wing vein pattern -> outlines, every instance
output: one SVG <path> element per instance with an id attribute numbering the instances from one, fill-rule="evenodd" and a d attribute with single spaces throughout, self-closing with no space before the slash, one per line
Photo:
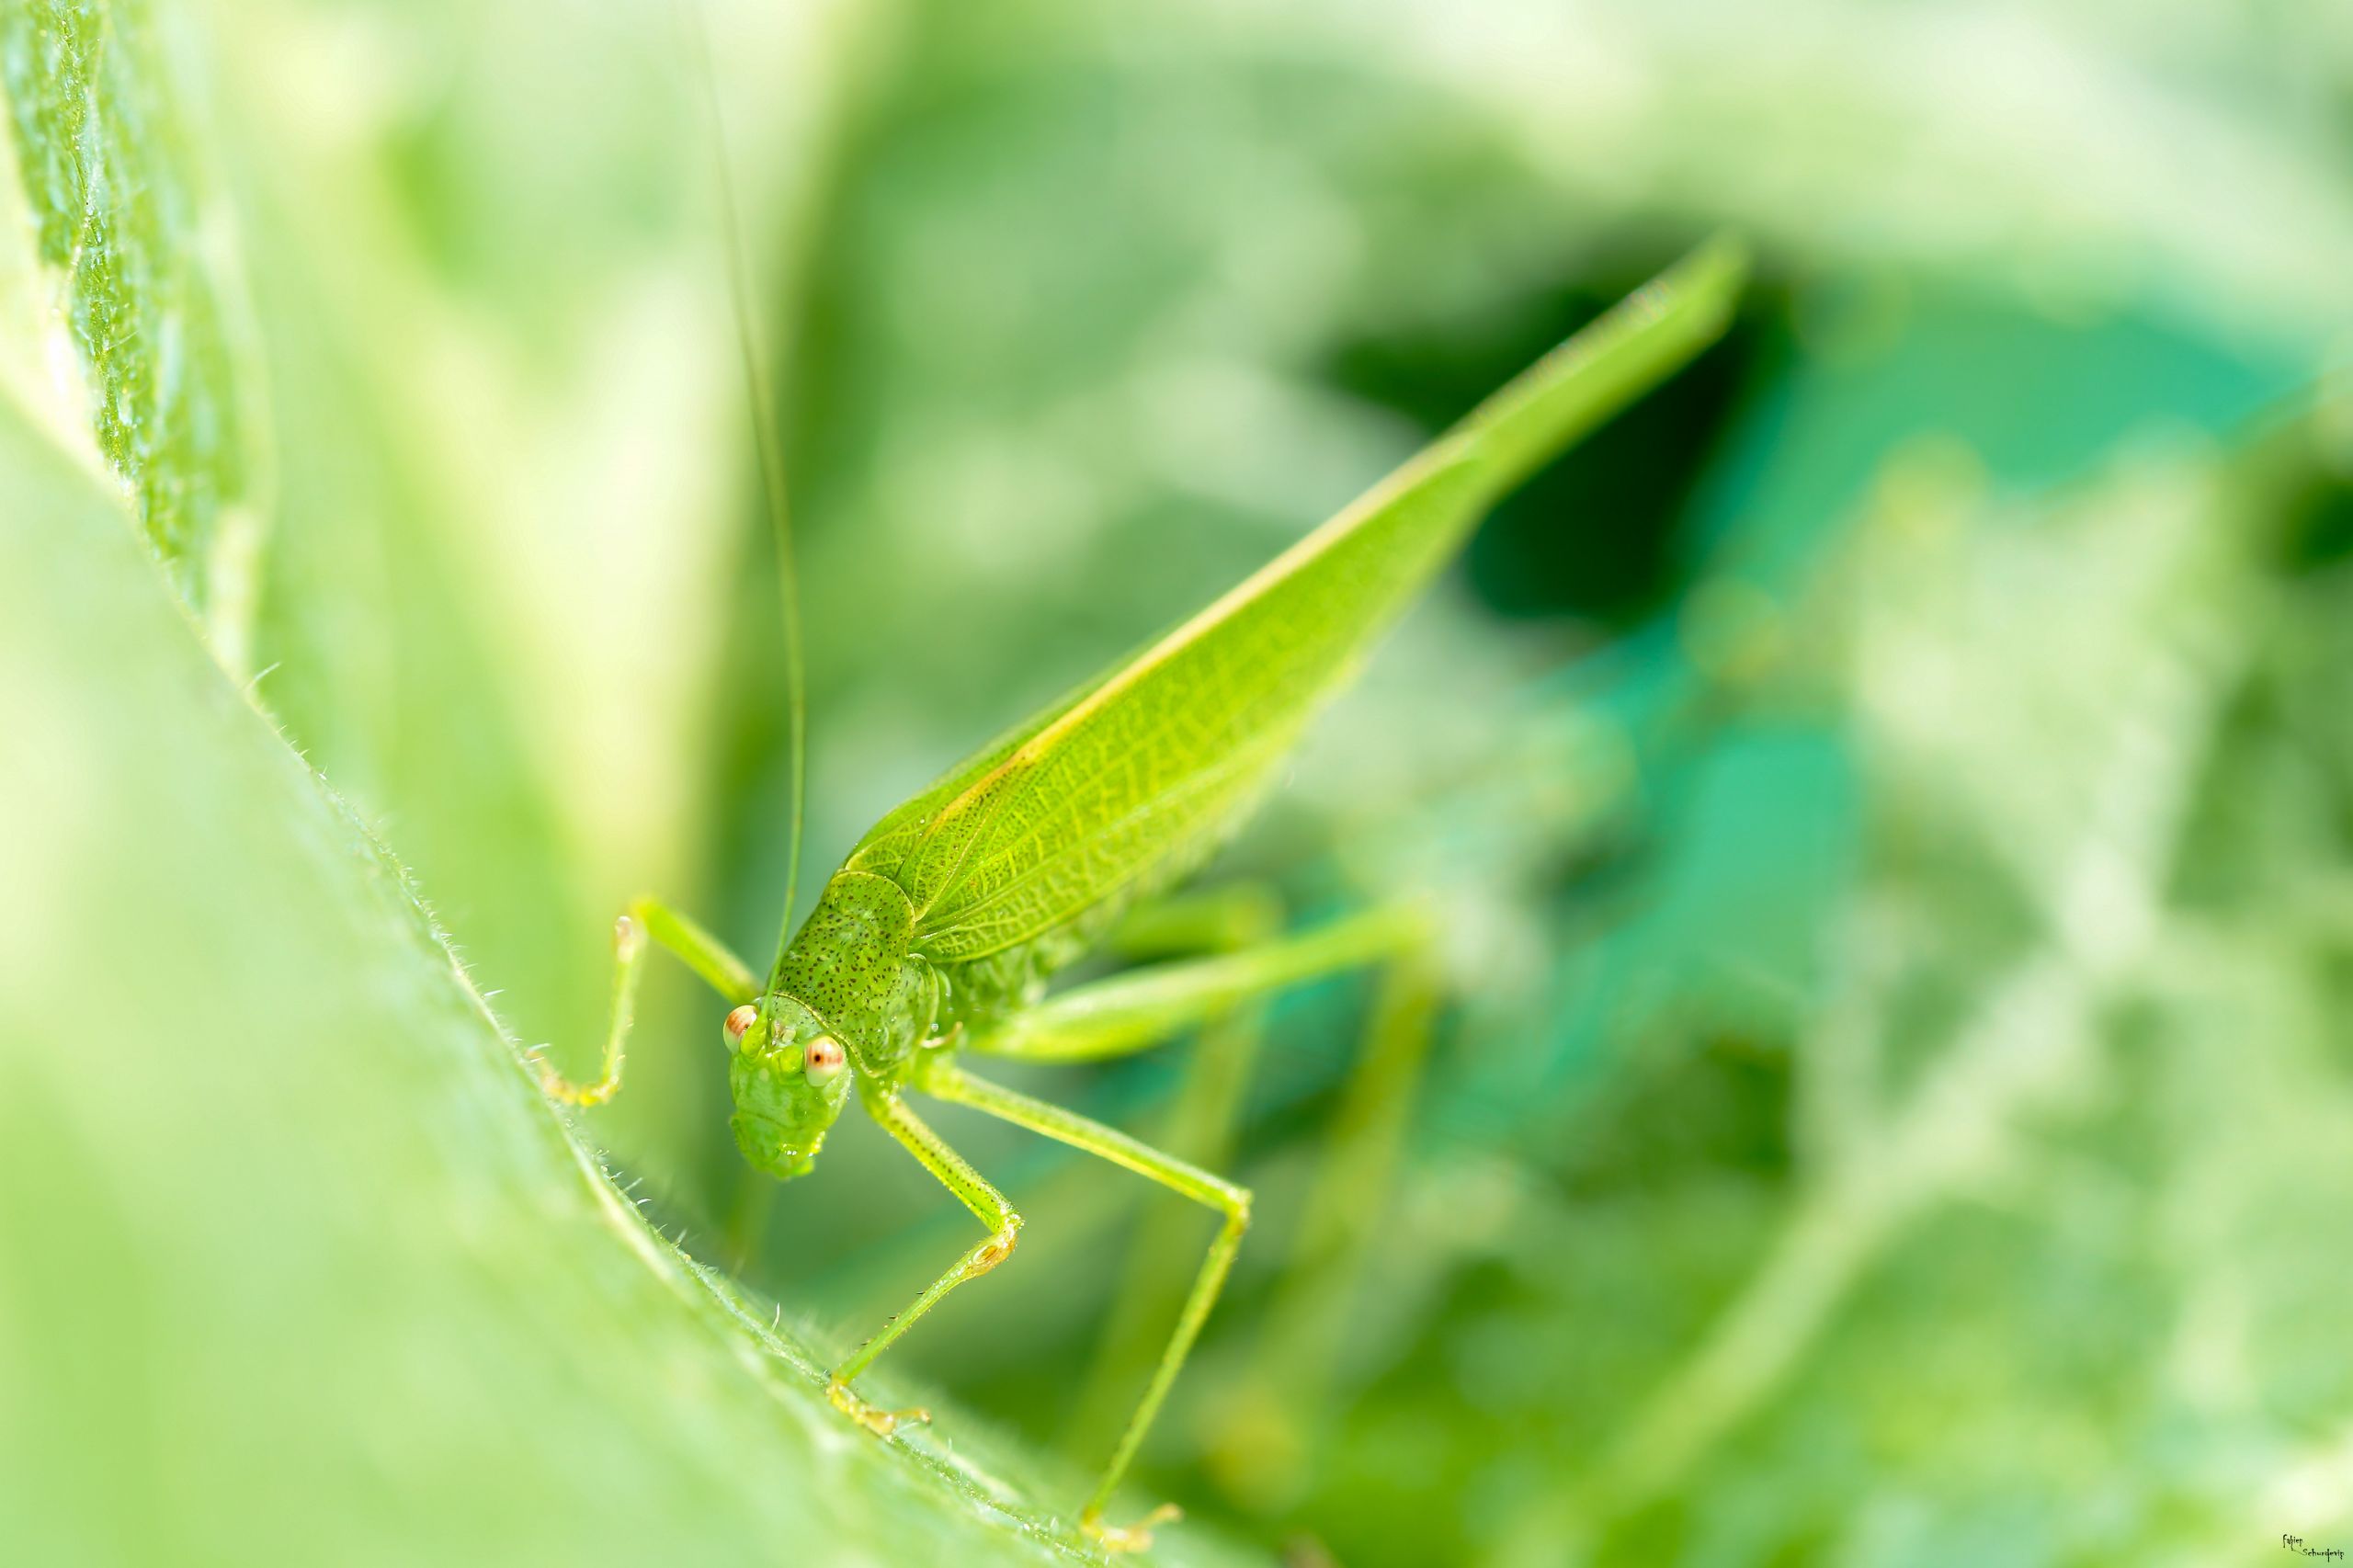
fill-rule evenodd
<path id="1" fill-rule="evenodd" d="M 1307 722 L 1340 688 L 1387 628 L 1445 564 L 1488 506 L 1567 444 L 1684 360 L 1721 331 L 1744 267 L 1736 248 L 1720 242 L 1701 249 L 1530 369 L 1361 499 L 1146 651 L 1000 738 L 876 824 L 848 864 L 897 881 L 915 908 L 915 948 L 938 963 L 962 964 L 1006 953 L 1183 875 L 1215 847 L 1272 777 Z"/>

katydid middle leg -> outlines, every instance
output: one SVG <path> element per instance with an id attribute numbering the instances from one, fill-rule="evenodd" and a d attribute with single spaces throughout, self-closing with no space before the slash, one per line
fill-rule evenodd
<path id="1" fill-rule="evenodd" d="M 1073 1403 L 1065 1449 L 1076 1461 L 1107 1451 L 1115 1444 L 1131 1407 L 1133 1391 L 1153 1367 L 1166 1333 L 1168 1315 L 1184 1293 L 1189 1270 L 1188 1215 L 1176 1205 L 1149 1207 L 1127 1245 L 1127 1257 L 1091 1361 Z M 1263 1038 L 1268 1000 L 1264 994 L 1233 1002 L 1202 1020 L 1190 1043 L 1177 1092 L 1159 1127 L 1155 1142 L 1176 1156 L 1214 1170 L 1231 1163 L 1241 1109 Z M 1138 962 L 1245 951 L 1277 939 L 1282 928 L 1282 904 L 1270 887 L 1258 882 L 1232 882 L 1164 900 L 1132 913 L 1113 932 L 1108 945 L 1122 957 Z"/>
<path id="2" fill-rule="evenodd" d="M 831 1376 L 827 1389 L 831 1403 L 880 1436 L 888 1436 L 899 1426 L 929 1420 L 927 1410 L 887 1411 L 870 1404 L 852 1391 L 848 1384 L 951 1290 L 1003 1262 L 1014 1251 L 1022 1220 L 1002 1195 L 895 1095 L 861 1086 L 870 1116 L 905 1148 L 990 1231 L 990 1234 L 965 1253 L 904 1309 L 895 1314 Z"/>

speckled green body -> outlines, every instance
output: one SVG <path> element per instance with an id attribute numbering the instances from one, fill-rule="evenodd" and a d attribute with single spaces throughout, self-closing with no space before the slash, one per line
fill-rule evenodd
<path id="1" fill-rule="evenodd" d="M 1037 999 L 1053 972 L 1091 949 L 1101 930 L 1139 895 L 1189 868 L 1189 858 L 1173 857 L 1159 871 L 1107 892 L 1058 925 L 990 952 L 956 960 L 938 957 L 917 941 L 915 906 L 909 892 L 892 877 L 860 869 L 857 857 L 829 881 L 811 915 L 780 957 L 764 993 L 770 1016 L 783 1015 L 782 1004 L 796 1005 L 810 1028 L 841 1040 L 860 1075 L 893 1091 L 904 1082 L 918 1046 L 965 1026 L 988 1026 Z M 771 1029 L 772 1040 L 795 1032 Z"/>
<path id="2" fill-rule="evenodd" d="M 846 1048 L 859 1074 L 894 1085 L 903 1081 L 914 1051 L 939 1019 L 942 986 L 939 971 L 912 949 L 915 909 L 903 890 L 888 878 L 847 869 L 830 880 L 807 921 L 780 958 L 767 986 L 768 994 L 795 1001 Z"/>

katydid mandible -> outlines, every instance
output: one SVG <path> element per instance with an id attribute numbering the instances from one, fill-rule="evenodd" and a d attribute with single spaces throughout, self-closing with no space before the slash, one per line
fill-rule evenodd
<path id="1" fill-rule="evenodd" d="M 1130 1169 L 1207 1206 L 1223 1218 L 1160 1359 L 1080 1519 L 1086 1534 L 1112 1550 L 1143 1547 L 1166 1508 L 1123 1528 L 1103 1516 L 1222 1288 L 1251 1216 L 1248 1190 L 1100 1123 L 972 1075 L 961 1063 L 969 1054 L 1072 1062 L 1146 1049 L 1255 994 L 1390 957 L 1423 937 L 1417 915 L 1379 910 L 1239 953 L 1156 964 L 1047 998 L 1044 986 L 1137 901 L 1165 892 L 1211 856 L 1270 783 L 1313 715 L 1344 687 L 1381 634 L 1454 555 L 1484 511 L 1568 444 L 1688 359 L 1722 332 L 1745 269 L 1740 247 L 1722 239 L 1701 247 L 1533 366 L 1354 504 L 1165 638 L 1001 736 L 878 822 L 830 879 L 797 933 L 789 926 L 765 983 L 703 928 L 655 902 L 641 899 L 618 921 L 612 1018 L 599 1079 L 575 1085 L 540 1065 L 548 1092 L 575 1106 L 601 1103 L 618 1089 L 647 938 L 671 949 L 731 1004 L 722 1027 L 734 1108 L 731 1126 L 745 1161 L 781 1180 L 807 1173 L 852 1096 L 978 1220 L 986 1233 L 835 1371 L 828 1392 L 837 1408 L 880 1436 L 924 1414 L 874 1407 L 852 1388 L 858 1376 L 946 1294 L 1011 1256 L 1023 1221 L 1011 1203 L 915 1114 L 908 1091 L 975 1108 Z M 768 423 L 764 377 L 748 356 L 756 415 Z"/>

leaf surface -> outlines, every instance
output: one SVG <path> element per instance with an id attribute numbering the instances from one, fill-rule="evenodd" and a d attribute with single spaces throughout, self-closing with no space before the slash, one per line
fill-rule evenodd
<path id="1" fill-rule="evenodd" d="M 944 1562 L 1011 1565 L 1094 1561 L 1063 1523 L 1086 1488 L 947 1408 L 932 1432 L 885 1443 L 858 1431 L 827 1404 L 823 1371 L 842 1347 L 809 1340 L 692 1260 L 715 1242 L 658 1235 L 544 1098 L 392 859 L 203 653 L 100 484 L 0 404 L 0 1177 L 28 1200 L 0 1205 L 0 1511 L 10 1562 Z M 1199 1528 L 1169 1532 L 1154 1562 L 1236 1562 Z"/>
<path id="2" fill-rule="evenodd" d="M 23 197 L 28 208 L 53 330 L 63 336 L 87 392 L 85 419 L 101 457 L 128 487 L 146 538 L 181 593 L 204 619 L 219 656 L 234 671 L 247 665 L 263 518 L 256 421 L 248 411 L 253 369 L 241 354 L 233 327 L 241 313 L 226 251 L 227 217 L 212 196 L 173 88 L 165 45 L 145 0 L 21 0 L 0 7 L 0 70 Z"/>

